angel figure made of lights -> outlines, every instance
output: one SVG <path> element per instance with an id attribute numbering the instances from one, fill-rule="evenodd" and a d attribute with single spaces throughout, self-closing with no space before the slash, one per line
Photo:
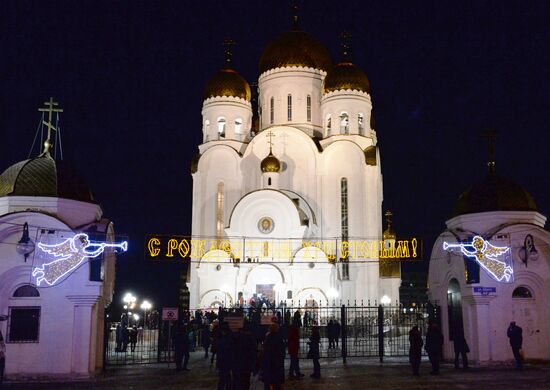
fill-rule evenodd
<path id="1" fill-rule="evenodd" d="M 491 245 L 490 243 L 479 236 L 474 236 L 471 243 L 463 244 L 450 244 L 446 242 L 443 243 L 443 249 L 446 250 L 450 248 L 460 248 L 462 254 L 468 257 L 473 258 L 488 272 L 498 281 L 504 281 L 509 282 L 513 273 L 512 267 L 504 262 L 496 259 L 510 250 L 510 247 L 499 247 Z M 467 250 L 472 247 L 475 250 Z"/>
<path id="2" fill-rule="evenodd" d="M 44 282 L 49 285 L 53 285 L 61 278 L 68 273 L 74 270 L 87 258 L 94 258 L 100 255 L 106 247 L 110 247 L 119 248 L 126 252 L 128 243 L 125 241 L 119 244 L 97 243 L 90 243 L 88 235 L 83 233 L 79 233 L 72 237 L 58 244 L 48 245 L 42 243 L 38 243 L 38 247 L 44 252 L 52 255 L 57 259 L 49 263 L 45 263 L 41 267 L 37 267 L 32 271 L 32 276 L 36 278 L 36 285 L 39 286 Z M 86 250 L 92 247 L 99 247 L 94 250 Z"/>

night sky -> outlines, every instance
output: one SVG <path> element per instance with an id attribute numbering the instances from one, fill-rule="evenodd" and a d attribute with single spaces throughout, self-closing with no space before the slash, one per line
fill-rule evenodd
<path id="1" fill-rule="evenodd" d="M 36 109 L 52 95 L 65 110 L 61 118 L 64 159 L 73 163 L 90 187 L 119 234 L 129 236 L 131 250 L 118 258 L 116 302 L 126 290 L 164 305 L 175 304 L 178 273 L 185 265 L 147 262 L 142 258 L 145 233 L 190 234 L 192 185 L 189 163 L 202 139 L 201 124 L 202 91 L 207 82 L 223 64 L 223 38 L 235 39 L 234 66 L 250 83 L 257 80 L 259 59 L 266 44 L 290 27 L 290 1 L 88 1 L 1 1 L 0 6 L 0 127 L 3 141 L 0 147 L 0 170 L 27 157 L 40 117 Z M 550 165 L 548 117 L 550 113 L 550 7 L 547 1 L 321 1 L 302 2 L 301 27 L 325 44 L 335 60 L 339 59 L 339 35 L 344 29 L 352 33 L 352 59 L 370 78 L 384 182 L 384 210 L 393 210 L 396 233 L 425 239 L 424 262 L 415 268 L 426 269 L 433 240 L 442 230 L 457 197 L 466 187 L 486 175 L 487 146 L 480 134 L 489 127 L 500 133 L 496 146 L 497 173 L 527 187 L 545 216 L 550 212 Z"/>

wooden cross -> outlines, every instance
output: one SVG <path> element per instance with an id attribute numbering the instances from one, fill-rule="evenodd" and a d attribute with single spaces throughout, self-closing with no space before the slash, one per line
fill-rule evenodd
<path id="1" fill-rule="evenodd" d="M 495 144 L 497 137 L 498 133 L 494 130 L 493 129 L 489 129 L 482 133 L 482 137 L 486 139 L 487 140 L 488 150 L 488 166 L 490 174 L 495 172 Z"/>

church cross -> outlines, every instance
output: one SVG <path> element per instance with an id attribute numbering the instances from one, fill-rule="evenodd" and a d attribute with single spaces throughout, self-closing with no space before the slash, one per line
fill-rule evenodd
<path id="1" fill-rule="evenodd" d="M 495 173 L 495 144 L 497 137 L 497 133 L 494 129 L 489 129 L 482 133 L 482 137 L 487 140 L 488 150 L 488 167 L 491 174 Z"/>
<path id="2" fill-rule="evenodd" d="M 233 53 L 232 51 L 232 47 L 236 45 L 236 42 L 230 38 L 226 38 L 223 43 L 224 49 L 224 58 L 226 66 L 230 66 L 232 62 Z"/>
<path id="3" fill-rule="evenodd" d="M 275 133 L 274 135 L 272 131 L 269 131 L 267 134 L 268 139 L 269 137 L 268 143 L 270 147 L 270 154 L 272 151 L 272 147 L 273 143 L 272 138 L 275 137 Z"/>
<path id="4" fill-rule="evenodd" d="M 51 131 L 53 130 L 57 130 L 55 126 L 53 125 L 52 120 L 53 113 L 56 112 L 56 113 L 63 112 L 63 109 L 59 108 L 54 108 L 59 105 L 59 103 L 53 101 L 53 97 L 50 97 L 50 101 L 43 103 L 47 106 L 44 108 L 39 108 L 38 111 L 41 112 L 47 112 L 48 114 L 48 120 L 46 121 L 43 120 L 43 124 L 47 126 L 48 130 L 48 135 L 47 140 L 51 141 Z"/>

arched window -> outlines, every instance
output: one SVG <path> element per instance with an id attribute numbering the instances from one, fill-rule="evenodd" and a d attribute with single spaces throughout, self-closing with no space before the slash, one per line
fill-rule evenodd
<path id="1" fill-rule="evenodd" d="M 359 133 L 360 135 L 364 135 L 364 115 L 361 113 L 359 113 L 358 116 L 358 127 Z"/>
<path id="2" fill-rule="evenodd" d="M 240 135 L 242 132 L 242 122 L 243 122 L 241 118 L 237 118 L 236 120 L 235 118 L 235 133 L 236 135 Z"/>
<path id="3" fill-rule="evenodd" d="M 327 115 L 326 120 L 326 126 L 327 136 L 330 136 L 331 134 L 331 115 Z"/>
<path id="4" fill-rule="evenodd" d="M 306 104 L 306 112 L 307 122 L 311 122 L 311 95 L 307 95 Z"/>
<path id="5" fill-rule="evenodd" d="M 223 237 L 224 233 L 224 203 L 225 199 L 224 188 L 224 182 L 219 182 L 217 187 L 216 208 L 216 229 L 217 237 L 219 238 Z"/>
<path id="6" fill-rule="evenodd" d="M 270 124 L 273 124 L 274 122 L 274 97 L 271 97 L 270 100 Z"/>
<path id="7" fill-rule="evenodd" d="M 225 137 L 226 123 L 226 122 L 225 118 L 221 117 L 220 117 L 217 122 L 218 124 L 218 134 L 219 138 L 221 138 Z"/>
<path id="8" fill-rule="evenodd" d="M 349 237 L 348 216 L 348 183 L 347 178 L 342 178 L 340 183 L 341 187 L 341 232 L 342 242 L 347 241 Z M 349 265 L 348 260 L 347 258 L 341 259 L 343 263 L 342 264 L 342 269 L 341 278 L 344 280 L 349 280 Z"/>
<path id="9" fill-rule="evenodd" d="M 288 122 L 292 121 L 292 95 L 290 94 L 288 94 L 287 99 L 287 120 Z"/>
<path id="10" fill-rule="evenodd" d="M 203 128 L 205 142 L 208 141 L 209 141 L 210 135 L 209 136 L 210 126 L 210 122 L 209 120 L 205 120 L 204 125 L 204 130 Z"/>
<path id="11" fill-rule="evenodd" d="M 40 295 L 38 290 L 34 287 L 30 285 L 23 285 L 16 289 L 13 294 L 13 297 L 17 298 L 20 297 L 39 297 Z"/>
<path id="12" fill-rule="evenodd" d="M 521 287 L 517 287 L 513 292 L 512 297 L 515 298 L 525 299 L 526 298 L 533 298 L 531 291 L 527 288 L 522 286 Z"/>
<path id="13" fill-rule="evenodd" d="M 272 182 L 271 178 L 268 178 L 268 186 L 271 186 Z"/>
<path id="14" fill-rule="evenodd" d="M 349 117 L 347 113 L 343 112 L 340 116 L 340 134 L 343 134 L 348 135 L 349 133 Z"/>

